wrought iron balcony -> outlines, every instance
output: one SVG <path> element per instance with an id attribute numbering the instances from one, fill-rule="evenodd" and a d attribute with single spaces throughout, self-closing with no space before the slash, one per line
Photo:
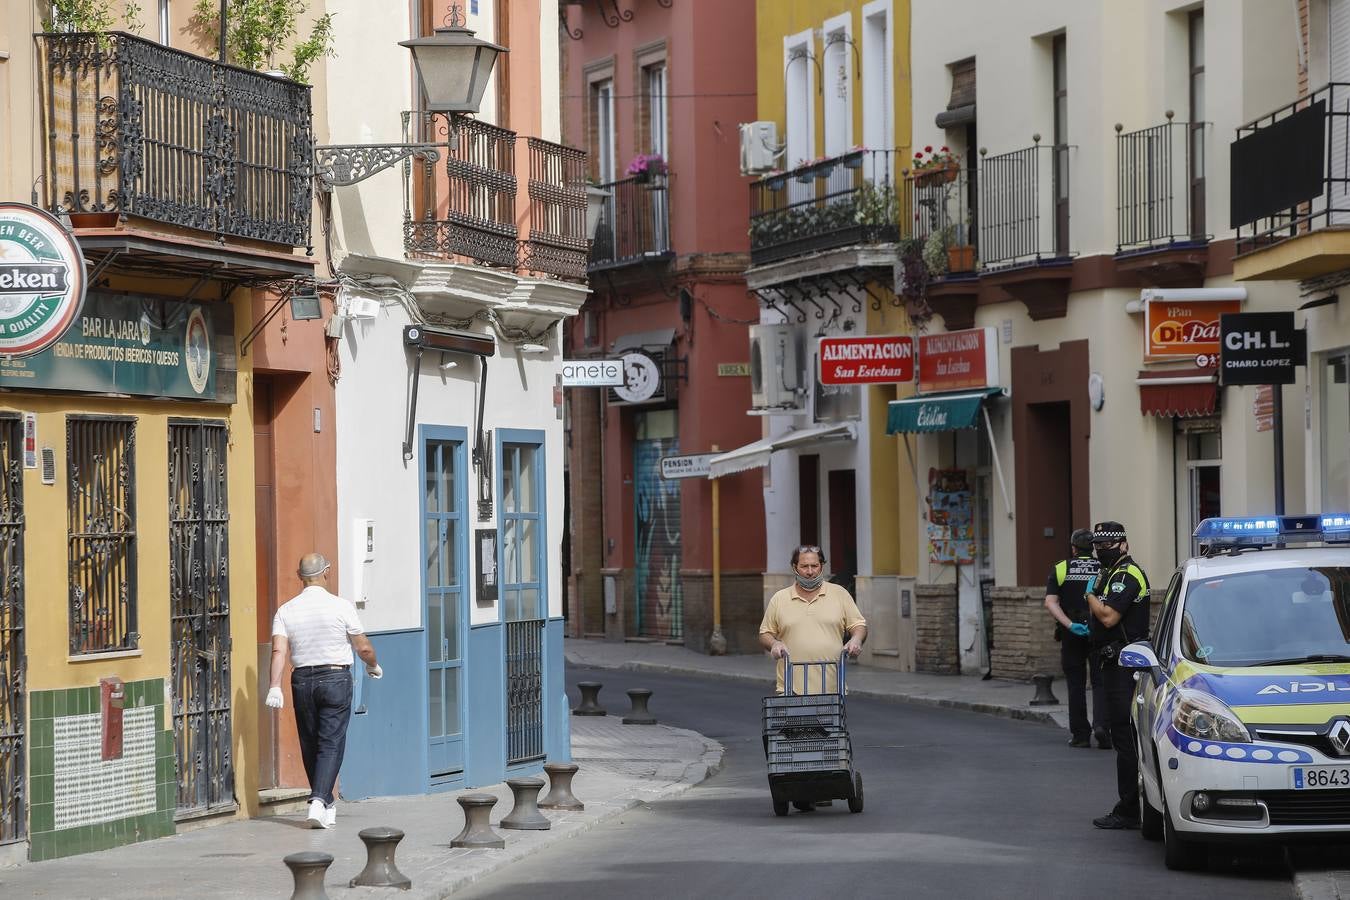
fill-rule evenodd
<path id="1" fill-rule="evenodd" d="M 1124 253 L 1206 240 L 1204 220 L 1205 195 L 1204 186 L 1203 124 L 1172 121 L 1169 116 L 1167 123 L 1131 132 L 1121 132 L 1117 125 L 1117 253 Z"/>
<path id="2" fill-rule="evenodd" d="M 585 187 L 586 156 L 584 151 L 536 138 L 529 138 L 529 238 L 521 242 L 521 266 L 526 270 L 554 275 L 564 279 L 584 281 L 587 275 L 588 243 L 586 229 L 587 197 Z"/>
<path id="3" fill-rule="evenodd" d="M 766 175 L 750 185 L 750 237 L 752 266 L 764 265 L 808 253 L 861 244 L 892 242 L 898 240 L 900 224 L 913 220 L 903 179 L 897 178 L 903 159 L 896 150 L 857 151 L 787 171 Z"/>
<path id="4" fill-rule="evenodd" d="M 37 34 L 43 143 L 44 204 L 53 212 L 114 214 L 122 219 L 137 217 L 169 225 L 296 247 L 310 245 L 313 147 L 310 87 L 296 82 L 222 64 L 127 34 Z"/>
<path id="5" fill-rule="evenodd" d="M 1238 256 L 1317 230 L 1350 226 L 1350 84 L 1332 82 L 1305 98 L 1282 107 L 1238 129 L 1236 141 L 1231 145 L 1231 221 L 1236 230 Z M 1307 277 L 1313 270 L 1293 273 L 1296 277 Z"/>
<path id="6" fill-rule="evenodd" d="M 626 265 L 653 258 L 663 258 L 672 254 L 669 226 L 669 205 L 664 176 L 632 177 L 597 186 L 610 195 L 604 201 L 590 255 L 588 268 L 592 271 Z"/>
<path id="7" fill-rule="evenodd" d="M 981 258 L 985 269 L 1030 264 L 1072 257 L 1069 234 L 1069 146 L 1043 146 L 1039 142 L 1031 147 L 983 159 L 980 166 L 979 203 L 979 228 Z"/>
<path id="8" fill-rule="evenodd" d="M 897 211 L 907 213 L 898 224 L 899 237 L 904 240 L 912 239 L 922 243 L 920 253 L 931 278 L 958 277 L 975 274 L 978 266 L 977 231 L 973 205 L 976 184 L 975 171 L 964 167 L 954 166 L 901 173 Z"/>
<path id="9" fill-rule="evenodd" d="M 437 113 L 405 113 L 405 120 L 415 125 L 417 140 L 438 151 L 439 163 L 429 154 L 423 155 L 421 164 L 405 168 L 405 178 L 411 177 L 410 189 L 405 191 L 404 244 L 408 257 L 465 257 L 479 264 L 514 269 L 517 263 L 515 132 L 462 116 Z"/>

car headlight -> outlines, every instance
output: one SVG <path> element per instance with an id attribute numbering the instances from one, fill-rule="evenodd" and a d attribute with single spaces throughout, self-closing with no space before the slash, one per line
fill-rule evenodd
<path id="1" fill-rule="evenodd" d="M 1183 735 L 1199 739 L 1235 743 L 1248 743 L 1252 740 L 1247 729 L 1227 706 L 1209 694 L 1187 689 L 1179 690 L 1172 724 Z"/>

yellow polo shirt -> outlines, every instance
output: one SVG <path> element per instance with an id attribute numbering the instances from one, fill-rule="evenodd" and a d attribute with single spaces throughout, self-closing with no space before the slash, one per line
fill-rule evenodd
<path id="1" fill-rule="evenodd" d="M 837 691 L 837 674 L 833 666 L 827 669 L 825 684 L 821 684 L 821 667 L 797 668 L 796 663 L 838 660 L 844 644 L 844 636 L 848 630 L 866 622 L 854 600 L 844 587 L 827 581 L 813 600 L 808 602 L 801 597 L 795 584 L 776 593 L 770 600 L 759 629 L 760 634 L 773 634 L 786 645 L 794 665 L 793 686 L 795 694 Z M 784 660 L 777 660 L 777 693 L 784 692 Z"/>

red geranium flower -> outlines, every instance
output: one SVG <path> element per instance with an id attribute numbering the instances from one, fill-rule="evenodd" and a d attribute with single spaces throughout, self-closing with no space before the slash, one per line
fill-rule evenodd
<path id="1" fill-rule="evenodd" d="M 929 146 L 925 146 L 924 151 L 925 152 L 930 153 L 934 150 L 930 144 Z"/>

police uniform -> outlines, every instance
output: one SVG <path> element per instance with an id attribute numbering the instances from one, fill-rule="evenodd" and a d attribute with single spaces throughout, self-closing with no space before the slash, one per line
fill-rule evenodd
<path id="1" fill-rule="evenodd" d="M 1090 653 L 1089 638 L 1076 635 L 1056 622 L 1056 636 L 1060 643 L 1061 662 L 1068 696 L 1070 728 L 1073 746 L 1089 746 L 1093 731 L 1097 732 L 1099 747 L 1110 748 L 1104 692 L 1101 688 L 1100 668 Z M 1089 582 L 1100 577 L 1101 565 L 1089 550 L 1076 549 L 1076 556 L 1059 561 L 1050 572 L 1046 587 L 1047 595 L 1057 595 L 1061 611 L 1073 622 L 1091 626 L 1085 591 Z M 1087 716 L 1086 689 L 1089 678 L 1092 686 L 1093 713 L 1091 723 Z"/>
<path id="2" fill-rule="evenodd" d="M 1108 629 L 1094 614 L 1090 626 L 1090 642 L 1100 664 L 1113 745 L 1117 755 L 1117 786 L 1119 799 L 1110 814 L 1093 821 L 1097 826 L 1107 828 L 1136 827 L 1139 821 L 1139 802 L 1137 780 L 1137 752 L 1131 733 L 1130 714 L 1135 692 L 1134 671 L 1118 665 L 1119 650 L 1129 643 L 1147 638 L 1149 629 L 1149 587 L 1147 576 L 1127 553 L 1114 560 L 1102 560 L 1105 573 L 1092 592 L 1101 602 L 1120 615 L 1120 620 Z M 1102 546 L 1125 540 L 1124 527 L 1109 521 L 1094 528 L 1093 540 L 1099 547 L 1099 556 L 1104 552 Z"/>

